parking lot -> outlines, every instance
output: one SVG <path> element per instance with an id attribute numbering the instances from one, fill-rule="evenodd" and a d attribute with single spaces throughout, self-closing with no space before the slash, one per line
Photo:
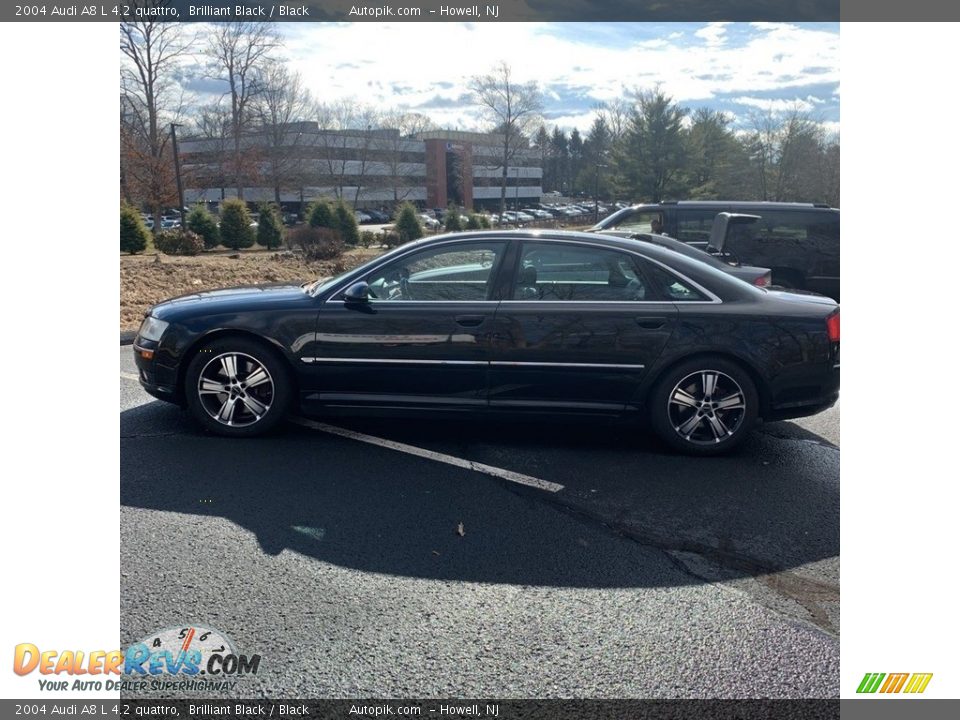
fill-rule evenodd
<path id="1" fill-rule="evenodd" d="M 633 425 L 596 423 L 369 420 L 291 422 L 266 439 L 234 440 L 204 435 L 187 415 L 140 390 L 129 346 L 120 348 L 122 642 L 126 645 L 158 629 L 192 622 L 220 629 L 244 652 L 262 655 L 261 669 L 223 694 L 236 697 L 837 697 L 839 689 L 839 407 L 814 418 L 763 426 L 731 457 L 696 459 L 672 454 Z"/>

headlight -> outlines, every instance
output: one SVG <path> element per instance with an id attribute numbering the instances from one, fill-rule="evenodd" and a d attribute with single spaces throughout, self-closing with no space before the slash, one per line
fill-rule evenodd
<path id="1" fill-rule="evenodd" d="M 147 316 L 143 321 L 138 332 L 139 336 L 144 339 L 158 342 L 169 325 L 169 323 L 155 318 L 151 316 Z"/>

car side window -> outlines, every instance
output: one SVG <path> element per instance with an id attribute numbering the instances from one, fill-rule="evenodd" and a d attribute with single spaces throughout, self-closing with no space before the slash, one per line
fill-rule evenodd
<path id="1" fill-rule="evenodd" d="M 473 244 L 460 244 L 428 249 L 405 256 L 370 273 L 365 279 L 369 285 L 372 299 L 384 301 L 482 301 L 487 300 L 492 276 L 505 247 L 505 242 L 486 242 Z"/>
<path id="2" fill-rule="evenodd" d="M 619 220 L 616 224 L 609 227 L 606 229 L 628 232 L 648 234 L 654 232 L 653 227 L 654 220 L 662 221 L 661 213 L 653 211 L 637 211 L 627 215 Z"/>
<path id="3" fill-rule="evenodd" d="M 672 273 L 659 266 L 651 263 L 647 268 L 652 281 L 655 285 L 661 296 L 673 301 L 703 301 L 709 299 L 689 283 L 679 278 Z"/>
<path id="4" fill-rule="evenodd" d="M 559 243 L 532 243 L 524 243 L 513 294 L 513 300 L 554 301 L 643 301 L 647 296 L 646 284 L 630 254 L 610 249 Z"/>

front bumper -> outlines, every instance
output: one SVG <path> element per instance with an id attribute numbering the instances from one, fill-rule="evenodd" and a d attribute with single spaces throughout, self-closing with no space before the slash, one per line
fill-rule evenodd
<path id="1" fill-rule="evenodd" d="M 132 346 L 140 384 L 147 393 L 158 399 L 177 404 L 182 404 L 182 400 L 179 396 L 176 379 L 176 370 L 160 365 L 156 358 L 158 342 L 145 340 L 137 336 Z"/>

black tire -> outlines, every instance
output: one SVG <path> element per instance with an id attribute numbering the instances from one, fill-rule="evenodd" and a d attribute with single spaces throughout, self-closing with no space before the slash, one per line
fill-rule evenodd
<path id="1" fill-rule="evenodd" d="M 706 356 L 683 362 L 667 371 L 651 393 L 649 410 L 652 427 L 661 439 L 673 448 L 687 454 L 699 456 L 710 456 L 728 452 L 741 443 L 755 426 L 759 411 L 759 395 L 751 376 L 737 363 L 723 358 Z"/>
<path id="2" fill-rule="evenodd" d="M 293 393 L 289 370 L 284 360 L 267 345 L 252 339 L 240 337 L 225 337 L 205 343 L 191 361 L 186 373 L 184 390 L 188 408 L 199 423 L 215 434 L 231 437 L 249 437 L 263 434 L 275 427 L 285 416 L 291 405 Z"/>

